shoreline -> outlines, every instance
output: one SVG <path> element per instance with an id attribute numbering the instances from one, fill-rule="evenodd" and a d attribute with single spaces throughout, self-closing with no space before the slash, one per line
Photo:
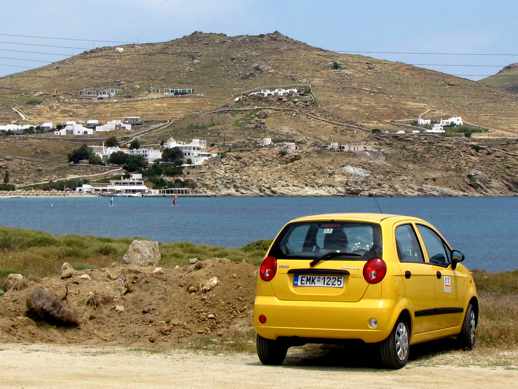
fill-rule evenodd
<path id="1" fill-rule="evenodd" d="M 223 193 L 221 194 L 207 193 L 177 194 L 176 197 L 180 198 L 410 198 L 469 198 L 518 198 L 518 194 L 491 194 L 487 195 L 477 194 L 452 195 L 440 194 L 427 194 L 415 195 L 393 194 L 360 195 L 340 194 L 293 194 L 263 195 L 255 193 L 245 194 L 237 194 Z M 96 195 L 72 192 L 31 191 L 24 191 L 22 192 L 0 192 L 0 199 L 9 199 L 22 198 L 26 199 L 35 198 L 107 198 L 111 197 L 118 198 L 170 198 L 175 196 L 174 194 L 154 194 L 138 196 L 126 195 Z"/>

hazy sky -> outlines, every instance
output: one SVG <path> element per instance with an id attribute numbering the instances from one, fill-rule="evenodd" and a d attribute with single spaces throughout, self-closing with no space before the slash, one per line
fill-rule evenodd
<path id="1" fill-rule="evenodd" d="M 502 56 L 461 56 L 374 54 L 371 55 L 415 64 L 472 65 L 464 67 L 430 66 L 436 69 L 477 79 L 482 75 L 494 73 L 502 66 L 518 61 L 518 49 L 513 45 L 518 37 L 518 3 L 514 0 L 437 0 L 430 2 L 414 0 L 374 0 L 366 1 L 326 0 L 133 0 L 2 0 L 0 32 L 0 76 L 30 68 L 80 52 L 84 48 L 111 44 L 106 40 L 136 42 L 164 41 L 189 34 L 193 31 L 222 32 L 232 35 L 265 33 L 277 30 L 296 39 L 327 49 L 350 51 L 412 51 L 496 53 L 517 54 Z M 85 39 L 93 41 L 76 41 L 24 38 L 12 35 L 31 35 Z"/>

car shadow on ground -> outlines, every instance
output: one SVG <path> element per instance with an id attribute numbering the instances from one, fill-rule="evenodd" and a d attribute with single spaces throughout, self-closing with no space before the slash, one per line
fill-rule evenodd
<path id="1" fill-rule="evenodd" d="M 353 369 L 359 371 L 378 369 L 382 368 L 378 358 L 376 346 L 359 343 L 345 343 L 337 345 L 328 344 L 322 345 L 308 345 L 301 347 L 292 347 L 289 351 L 283 367 L 288 368 L 296 368 L 326 370 L 339 369 Z M 409 364 L 426 364 L 426 361 L 440 354 L 459 350 L 454 339 L 443 339 L 437 341 L 416 345 L 411 347 Z"/>

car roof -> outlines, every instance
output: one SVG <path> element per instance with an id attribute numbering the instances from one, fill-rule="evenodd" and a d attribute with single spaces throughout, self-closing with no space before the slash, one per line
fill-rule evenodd
<path id="1" fill-rule="evenodd" d="M 376 223 L 380 224 L 386 221 L 396 222 L 401 221 L 407 221 L 426 222 L 423 220 L 415 217 L 409 216 L 391 214 L 375 213 L 332 213 L 328 214 L 323 214 L 304 216 L 291 220 L 290 223 L 295 222 L 327 221 L 333 220 L 334 221 L 352 221 Z"/>

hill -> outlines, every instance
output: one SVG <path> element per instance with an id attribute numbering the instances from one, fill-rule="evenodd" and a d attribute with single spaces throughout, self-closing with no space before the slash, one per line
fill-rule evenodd
<path id="1" fill-rule="evenodd" d="M 341 54 L 313 47 L 275 32 L 256 36 L 234 36 L 197 32 L 169 42 L 98 48 L 47 66 L 0 79 L 0 121 L 21 120 L 14 107 L 32 122 L 96 119 L 105 120 L 131 115 L 140 115 L 149 123 L 166 122 L 164 126 L 138 134 L 143 143 L 156 145 L 170 137 L 187 141 L 194 137 L 205 139 L 223 156 L 201 169 L 186 169 L 185 176 L 198 182 L 197 192 L 214 194 L 310 194 L 497 195 L 518 193 L 516 174 L 518 145 L 514 140 L 500 142 L 481 138 L 502 137 L 515 138 L 518 134 L 518 98 L 513 94 L 472 81 L 404 64 L 355 55 Z M 70 176 L 88 176 L 109 171 L 110 167 L 69 166 L 65 155 L 80 142 L 97 144 L 112 134 L 98 135 L 94 138 L 65 139 L 46 136 L 16 137 L 0 142 L 0 150 L 8 155 L 0 169 L 10 169 L 12 182 L 17 184 Z M 411 123 L 420 115 L 436 119 L 449 115 L 461 115 L 467 123 L 490 129 L 473 140 L 444 137 L 416 136 L 392 136 L 396 130 L 412 131 Z M 112 99 L 98 101 L 79 98 L 81 89 L 111 87 L 119 90 L 119 95 Z M 294 156 L 276 148 L 259 148 L 257 140 L 270 137 L 274 143 L 295 142 L 299 150 Z M 331 142 L 363 145 L 373 150 L 359 153 L 334 153 L 325 149 Z M 193 95 L 177 97 L 158 97 L 156 88 L 193 88 Z"/>
<path id="2" fill-rule="evenodd" d="M 481 83 L 488 86 L 498 88 L 506 91 L 512 93 L 518 93 L 518 63 L 514 63 L 505 67 L 496 74 L 481 80 Z"/>
<path id="3" fill-rule="evenodd" d="M 514 96 L 482 85 L 476 82 L 404 64 L 355 55 L 340 54 L 313 47 L 285 36 L 277 32 L 263 35 L 230 37 L 223 34 L 196 33 L 169 42 L 98 48 L 47 66 L 0 79 L 0 121 L 19 119 L 11 108 L 18 105 L 33 121 L 75 119 L 91 117 L 105 118 L 124 114 L 136 114 L 151 119 L 174 119 L 190 112 L 203 111 L 227 103 L 245 91 L 259 87 L 304 84 L 310 85 L 318 103 L 318 110 L 330 117 L 343 121 L 352 121 L 370 127 L 382 125 L 387 121 L 414 118 L 429 109 L 438 114 L 456 114 L 482 126 L 515 134 L 518 130 L 518 117 L 515 113 L 518 101 Z M 113 102 L 91 102 L 79 99 L 79 90 L 93 87 L 116 87 L 121 89 L 121 95 Z M 157 88 L 172 87 L 193 88 L 197 97 L 186 98 L 148 99 L 151 87 Z"/>

